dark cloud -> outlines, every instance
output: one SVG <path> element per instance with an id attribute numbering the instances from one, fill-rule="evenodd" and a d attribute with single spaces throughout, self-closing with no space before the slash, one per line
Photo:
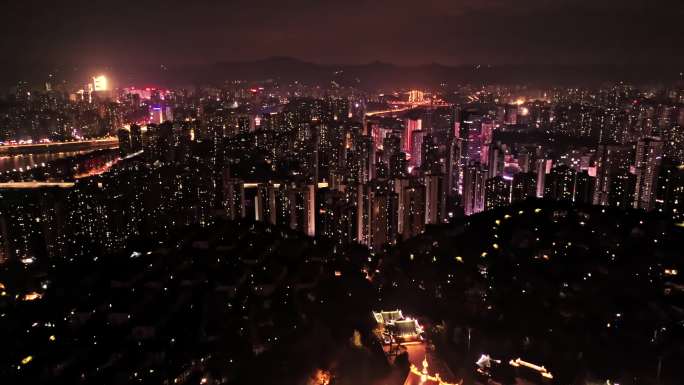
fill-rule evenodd
<path id="1" fill-rule="evenodd" d="M 683 38 L 684 2 L 672 0 L 541 0 L 521 1 L 499 0 L 391 0 L 341 0 L 111 1 L 25 1 L 3 1 L 0 7 L 0 64 L 6 71 L 37 63 L 54 65 L 67 63 L 95 65 L 118 64 L 158 65 L 178 65 L 226 60 L 247 60 L 277 55 L 290 56 L 323 63 L 361 63 L 378 60 L 402 64 L 438 62 L 448 64 L 482 63 L 491 64 L 585 64 L 589 63 L 606 64 L 665 62 L 675 65 L 684 65 Z"/>

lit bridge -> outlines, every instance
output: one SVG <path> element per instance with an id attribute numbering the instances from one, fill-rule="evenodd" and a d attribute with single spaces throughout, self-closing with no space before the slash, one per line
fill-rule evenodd
<path id="1" fill-rule="evenodd" d="M 407 111 L 418 108 L 427 108 L 434 109 L 442 107 L 449 107 L 453 105 L 445 102 L 437 101 L 424 101 L 420 102 L 402 101 L 391 102 L 393 108 L 385 110 L 372 111 L 365 113 L 366 117 L 397 113 Z"/>

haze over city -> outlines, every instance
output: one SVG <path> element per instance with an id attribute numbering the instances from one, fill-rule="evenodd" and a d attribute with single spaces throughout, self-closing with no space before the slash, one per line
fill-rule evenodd
<path id="1" fill-rule="evenodd" d="M 0 14 L 1 49 L 3 54 L 0 64 L 3 83 L 11 79 L 11 72 L 35 76 L 35 69 L 48 70 L 58 68 L 69 77 L 73 68 L 112 69 L 137 79 L 165 68 L 175 70 L 209 66 L 219 62 L 252 61 L 275 56 L 293 57 L 308 62 L 331 65 L 367 64 L 377 61 L 403 66 L 437 63 L 448 66 L 474 65 L 509 66 L 516 65 L 577 66 L 591 74 L 593 65 L 616 66 L 644 80 L 671 79 L 683 70 L 684 54 L 679 48 L 684 34 L 679 26 L 684 11 L 679 1 L 610 0 L 606 1 L 569 0 L 555 1 L 535 0 L 522 2 L 444 0 L 414 1 L 261 1 L 172 1 L 146 1 L 120 4 L 98 1 L 43 2 L 39 1 L 4 2 Z M 672 73 L 642 73 L 648 66 Z"/>

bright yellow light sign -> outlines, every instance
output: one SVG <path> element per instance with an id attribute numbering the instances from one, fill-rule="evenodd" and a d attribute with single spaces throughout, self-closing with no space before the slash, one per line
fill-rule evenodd
<path id="1" fill-rule="evenodd" d="M 96 91 L 105 91 L 109 90 L 108 80 L 106 76 L 102 75 L 98 75 L 100 76 L 93 77 L 93 90 Z"/>

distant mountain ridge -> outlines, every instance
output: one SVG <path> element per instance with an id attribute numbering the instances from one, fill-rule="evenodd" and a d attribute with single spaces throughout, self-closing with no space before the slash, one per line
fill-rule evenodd
<path id="1" fill-rule="evenodd" d="M 477 65 L 466 65 L 452 66 L 435 63 L 411 66 L 402 66 L 376 61 L 365 64 L 342 65 L 332 64 L 319 64 L 288 57 L 272 57 L 266 59 L 251 61 L 223 61 L 210 65 L 192 69 L 180 70 L 166 80 L 189 78 L 204 83 L 240 79 L 249 81 L 271 79 L 281 82 L 297 81 L 308 84 L 329 84 L 332 80 L 343 86 L 354 86 L 371 89 L 405 87 L 433 87 L 445 82 L 450 85 L 463 84 L 518 84 L 547 85 L 558 84 L 587 85 L 605 82 L 625 81 L 641 83 L 646 82 L 676 82 L 680 76 L 676 68 L 645 68 L 611 65 L 588 65 L 582 66 L 560 65 L 505 65 L 499 66 Z"/>
<path id="2" fill-rule="evenodd" d="M 228 81 L 238 80 L 255 81 L 271 79 L 283 83 L 298 81 L 305 84 L 326 86 L 334 82 L 341 86 L 353 86 L 367 90 L 390 89 L 401 87 L 436 87 L 443 83 L 453 86 L 460 84 L 525 84 L 533 86 L 542 85 L 595 85 L 606 82 L 623 81 L 637 83 L 659 83 L 672 84 L 681 80 L 680 70 L 659 62 L 648 68 L 625 65 L 468 65 L 453 66 L 434 63 L 421 65 L 405 66 L 376 61 L 365 64 L 320 64 L 289 57 L 278 56 L 249 61 L 222 61 L 211 64 L 159 67 L 122 65 L 106 69 L 114 78 L 118 86 L 137 85 L 177 86 L 198 85 L 218 85 Z M 45 70 L 37 67 L 23 68 L 19 74 L 5 73 L 2 78 L 3 84 L 12 85 L 18 80 L 27 80 L 39 85 L 43 83 L 42 74 L 52 73 L 53 69 Z M 72 67 L 60 73 L 68 82 L 84 82 L 96 71 L 86 66 Z"/>

